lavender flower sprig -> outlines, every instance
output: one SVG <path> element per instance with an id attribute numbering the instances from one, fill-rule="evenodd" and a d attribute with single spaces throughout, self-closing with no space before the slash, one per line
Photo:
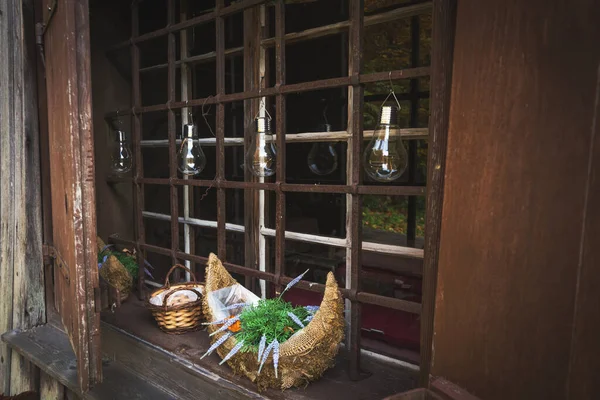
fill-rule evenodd
<path id="1" fill-rule="evenodd" d="M 237 304 L 233 304 L 225 308 L 224 310 L 231 310 L 245 307 L 251 305 L 251 303 L 235 303 Z"/>
<path id="2" fill-rule="evenodd" d="M 314 315 L 308 315 L 304 320 L 303 322 L 309 323 L 314 317 Z"/>
<path id="3" fill-rule="evenodd" d="M 317 312 L 318 311 L 320 307 L 318 306 L 304 306 L 304 307 L 308 312 L 313 314 Z"/>
<path id="4" fill-rule="evenodd" d="M 305 327 L 304 325 L 296 315 L 291 312 L 288 312 L 287 315 L 299 326 L 303 328 Z"/>
<path id="5" fill-rule="evenodd" d="M 218 325 L 223 324 L 230 320 L 229 316 L 228 318 L 223 319 L 211 322 L 206 322 L 202 324 L 204 325 Z"/>
<path id="6" fill-rule="evenodd" d="M 289 289 L 299 282 L 303 277 L 309 270 L 307 269 L 306 271 L 288 283 L 288 284 L 284 289 L 279 296 L 280 299 L 284 293 Z"/>
<path id="7" fill-rule="evenodd" d="M 271 351 L 275 344 L 276 340 L 274 340 L 268 345 L 264 352 L 260 365 L 258 373 L 260 374 L 261 371 L 263 366 L 267 359 Z"/>
<path id="8" fill-rule="evenodd" d="M 241 348 L 243 347 L 244 343 L 244 341 L 242 340 L 238 342 L 232 349 L 222 360 L 219 364 L 220 365 L 221 365 L 227 361 L 233 356 L 237 353 L 238 353 Z"/>
<path id="9" fill-rule="evenodd" d="M 227 332 L 227 333 L 217 340 L 207 351 L 201 358 L 202 360 L 205 356 L 209 355 L 222 344 L 230 337 L 233 335 L 231 332 Z"/>
<path id="10" fill-rule="evenodd" d="M 260 341 L 258 351 L 258 360 L 256 361 L 260 362 L 261 360 L 261 356 L 262 356 L 265 349 L 266 341 L 266 336 L 263 334 Z"/>
<path id="11" fill-rule="evenodd" d="M 239 316 L 236 316 L 236 317 L 229 319 L 224 323 L 222 327 L 221 327 L 217 330 L 209 335 L 210 336 L 212 336 L 218 333 L 222 332 L 226 330 L 236 322 L 239 321 Z"/>
<path id="12" fill-rule="evenodd" d="M 278 372 L 279 352 L 279 344 L 277 340 L 274 340 L 275 346 L 274 344 L 273 351 L 273 361 L 275 372 L 275 378 L 278 378 Z"/>

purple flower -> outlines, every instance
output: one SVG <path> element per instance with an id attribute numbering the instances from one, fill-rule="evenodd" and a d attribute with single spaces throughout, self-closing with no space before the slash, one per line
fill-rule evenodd
<path id="1" fill-rule="evenodd" d="M 224 310 L 231 310 L 239 308 L 242 308 L 251 305 L 251 303 L 235 303 L 225 308 Z"/>
<path id="2" fill-rule="evenodd" d="M 226 321 L 223 325 L 222 327 L 221 327 L 216 331 L 210 334 L 209 336 L 212 336 L 216 334 L 226 330 L 232 325 L 239 320 L 239 316 L 237 316 L 226 320 L 228 321 Z"/>
<path id="3" fill-rule="evenodd" d="M 225 334 L 214 343 L 201 358 L 202 360 L 205 356 L 209 355 L 222 344 L 230 337 L 232 336 L 232 332 L 228 332 Z"/>
<path id="4" fill-rule="evenodd" d="M 263 366 L 267 359 L 272 349 L 275 345 L 276 340 L 274 340 L 268 345 L 264 352 L 259 369 L 258 373 L 260 374 L 261 371 Z"/>
<path id="5" fill-rule="evenodd" d="M 154 269 L 154 268 L 148 261 L 144 259 L 144 264 L 148 266 L 149 268 Z"/>
<path id="6" fill-rule="evenodd" d="M 281 293 L 279 297 L 279 298 L 289 289 L 299 282 L 303 277 L 309 270 L 307 269 L 306 271 L 288 283 L 288 284 Z"/>
<path id="7" fill-rule="evenodd" d="M 236 345 L 222 360 L 219 364 L 220 365 L 221 365 L 227 361 L 234 355 L 243 347 L 244 343 L 243 339 L 242 341 L 239 341 Z"/>
<path id="8" fill-rule="evenodd" d="M 256 361 L 260 362 L 261 360 L 261 356 L 262 356 L 265 349 L 266 341 L 266 336 L 263 334 L 260 341 L 258 351 L 258 360 Z"/>
<path id="9" fill-rule="evenodd" d="M 151 278 L 154 279 L 154 278 L 150 271 L 146 268 L 144 268 L 144 272 Z"/>
<path id="10" fill-rule="evenodd" d="M 202 324 L 204 325 L 218 325 L 223 324 L 230 320 L 229 316 L 228 318 L 223 319 L 211 322 L 206 322 Z"/>
<path id="11" fill-rule="evenodd" d="M 313 319 L 314 315 L 310 315 L 306 317 L 303 322 L 309 323 L 307 322 L 309 322 Z"/>
<path id="12" fill-rule="evenodd" d="M 303 328 L 304 328 L 304 325 L 296 315 L 291 312 L 288 312 L 287 315 L 299 326 Z"/>
<path id="13" fill-rule="evenodd" d="M 275 344 L 273 348 L 273 361 L 275 372 L 275 377 L 278 378 L 278 372 L 279 352 L 279 344 L 277 340 L 275 338 L 274 342 Z"/>
<path id="14" fill-rule="evenodd" d="M 313 314 L 317 312 L 318 311 L 320 307 L 318 306 L 304 306 L 304 307 L 308 312 Z"/>

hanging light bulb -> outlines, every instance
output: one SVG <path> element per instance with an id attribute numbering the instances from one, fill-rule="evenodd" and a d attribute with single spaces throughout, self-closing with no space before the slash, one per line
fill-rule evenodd
<path id="1" fill-rule="evenodd" d="M 246 168 L 256 176 L 261 177 L 271 176 L 275 174 L 276 147 L 272 141 L 272 135 L 270 127 L 270 120 L 265 117 L 257 117 L 255 120 L 255 131 L 250 146 L 246 155 Z"/>
<path id="2" fill-rule="evenodd" d="M 307 162 L 310 169 L 315 175 L 328 175 L 337 169 L 338 163 L 338 157 L 333 143 L 329 142 L 315 142 L 308 154 Z M 324 124 L 323 129 L 327 132 L 331 131 L 331 124 Z"/>
<path id="3" fill-rule="evenodd" d="M 114 173 L 118 175 L 125 174 L 131 170 L 132 164 L 132 154 L 127 142 L 125 132 L 116 129 L 115 134 L 115 142 L 111 150 L 111 168 Z"/>
<path id="4" fill-rule="evenodd" d="M 399 106 L 393 105 L 385 105 L 381 107 L 380 120 L 374 132 L 371 140 L 365 149 L 363 157 L 364 168 L 368 176 L 377 181 L 382 182 L 389 182 L 397 179 L 405 172 L 408 162 L 408 155 L 401 138 L 397 122 Z"/>
<path id="5" fill-rule="evenodd" d="M 197 126 L 194 124 L 184 124 L 182 128 L 182 142 L 177 156 L 178 162 L 178 169 L 183 175 L 190 176 L 194 176 L 199 175 L 206 165 L 206 158 L 199 143 L 197 130 Z"/>

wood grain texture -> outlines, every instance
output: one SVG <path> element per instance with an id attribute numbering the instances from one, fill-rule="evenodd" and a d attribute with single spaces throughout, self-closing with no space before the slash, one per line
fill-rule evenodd
<path id="1" fill-rule="evenodd" d="M 9 133 L 14 131 L 14 105 L 13 101 L 14 83 L 12 66 L 14 55 L 13 49 L 15 45 L 14 39 L 15 21 L 12 0 L 0 0 L 0 9 L 4 11 L 1 17 L 0 33 L 0 62 L 0 195 L 0 333 L 12 329 L 13 265 L 13 252 L 15 237 L 14 221 L 15 217 L 15 189 L 11 182 L 14 175 L 14 165 L 10 162 L 14 148 L 14 142 Z M 10 370 L 11 350 L 5 345 L 0 343 L 0 393 L 10 393 Z"/>
<path id="2" fill-rule="evenodd" d="M 563 1 L 489 1 L 463 0 L 458 3 L 452 94 L 434 331 L 432 374 L 442 376 L 480 397 L 487 399 L 564 399 L 566 394 L 581 238 L 588 171 L 590 136 L 594 110 L 597 74 L 600 4 L 591 0 Z M 579 302 L 589 302 L 581 286 Z M 590 251 L 585 263 L 594 261 Z M 580 346 L 598 345 L 584 342 Z"/>
<path id="3" fill-rule="evenodd" d="M 93 138 L 91 122 L 91 98 L 89 52 L 89 31 L 87 1 L 75 2 L 60 0 L 45 36 L 49 131 L 53 233 L 53 244 L 66 267 L 55 273 L 57 307 L 77 355 L 80 386 L 84 392 L 94 383 L 101 380 L 101 370 L 99 354 L 99 318 L 94 313 L 92 287 L 98 287 L 96 236 L 93 151 Z M 64 275 L 63 270 L 68 272 L 68 277 Z"/>
<path id="4" fill-rule="evenodd" d="M 63 400 L 65 388 L 57 381 L 53 378 L 47 374 L 42 372 L 40 375 L 40 399 L 55 400 Z"/>
<path id="5" fill-rule="evenodd" d="M 44 322 L 45 314 L 43 271 L 39 152 L 39 134 L 37 120 L 36 82 L 33 5 L 32 1 L 6 1 L 0 7 L 3 12 L 0 33 L 0 52 L 5 55 L 0 65 L 0 86 L 2 94 L 0 98 L 1 141 L 0 170 L 0 191 L 1 195 L 0 206 L 1 229 L 0 236 L 0 332 L 16 328 L 26 329 Z M 15 394 L 34 389 L 36 385 L 36 369 L 17 354 L 13 354 L 0 344 L 0 392 Z"/>
<path id="6" fill-rule="evenodd" d="M 568 399 L 573 400 L 598 398 L 600 394 L 598 384 L 598 379 L 600 371 L 600 340 L 600 309 L 598 305 L 598 296 L 600 289 L 600 249 L 597 242 L 600 237 L 600 66 L 599 64 L 596 91 L 595 110 L 591 130 L 590 150 L 586 202 L 584 212 L 584 222 L 577 280 L 577 288 L 573 321 L 573 335 L 572 339 L 567 392 Z"/>
<path id="7" fill-rule="evenodd" d="M 429 155 L 427 171 L 427 181 L 425 238 L 423 270 L 423 288 L 420 355 L 421 355 L 420 383 L 421 387 L 428 387 L 430 378 L 434 321 L 436 287 L 438 275 L 439 245 L 440 241 L 445 170 L 449 121 L 449 113 L 451 101 L 452 69 L 454 42 L 454 37 L 456 26 L 456 0 L 434 0 L 432 15 L 433 26 L 432 33 L 432 44 L 431 109 L 430 126 L 431 134 L 429 144 Z"/>
<path id="8" fill-rule="evenodd" d="M 122 364 L 110 362 L 104 363 L 104 372 L 105 380 L 89 391 L 84 393 L 79 389 L 79 381 L 77 375 L 77 359 L 71 347 L 69 336 L 49 323 L 26 332 L 12 331 L 2 335 L 2 340 L 9 344 L 15 352 L 20 354 L 38 366 L 49 378 L 53 379 L 61 386 L 66 398 L 73 399 L 81 398 L 99 400 L 110 399 L 114 400 L 149 399 L 164 400 L 177 398 L 157 387 L 152 383 L 126 369 Z M 50 388 L 53 393 L 61 393 L 60 386 L 57 390 Z M 57 383 L 48 383 L 44 386 L 53 386 Z M 47 381 L 46 376 L 42 380 Z M 41 399 L 46 400 L 46 396 Z"/>

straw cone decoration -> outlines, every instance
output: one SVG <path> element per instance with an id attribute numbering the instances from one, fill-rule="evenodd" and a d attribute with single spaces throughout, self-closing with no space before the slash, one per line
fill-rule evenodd
<path id="1" fill-rule="evenodd" d="M 344 328 L 343 303 L 334 275 L 330 272 L 327 277 L 326 287 L 323 300 L 320 307 L 309 324 L 279 346 L 279 372 L 276 378 L 272 355 L 269 356 L 259 375 L 259 363 L 255 352 L 239 352 L 226 362 L 238 374 L 243 374 L 258 385 L 259 389 L 276 388 L 284 390 L 292 387 L 303 386 L 321 377 L 325 370 L 331 367 L 343 337 Z M 233 285 L 237 283 L 225 269 L 220 260 L 212 253 L 208 262 L 206 273 L 206 294 L 203 305 L 207 321 L 214 321 L 213 315 L 208 304 L 208 294 L 213 291 Z M 236 338 L 230 337 L 216 351 L 222 359 L 237 345 Z M 217 342 L 226 332 L 212 335 L 212 343 Z M 208 325 L 208 332 L 213 334 L 219 327 L 214 325 Z"/>
<path id="2" fill-rule="evenodd" d="M 123 301 L 129 294 L 131 290 L 133 282 L 131 275 L 123 265 L 114 255 L 110 255 L 103 264 L 99 272 L 100 276 L 109 284 L 119 290 Z"/>

